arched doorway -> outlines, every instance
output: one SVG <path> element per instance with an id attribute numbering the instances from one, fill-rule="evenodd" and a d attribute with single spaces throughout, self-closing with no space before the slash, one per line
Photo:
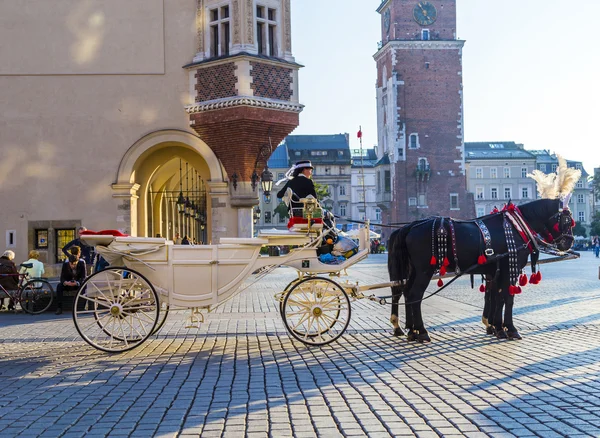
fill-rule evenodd
<path id="1" fill-rule="evenodd" d="M 164 237 L 174 240 L 187 237 L 190 241 L 200 243 L 207 242 L 206 228 L 208 219 L 206 185 L 201 172 L 180 157 L 175 156 L 155 171 L 148 182 L 146 193 L 146 207 L 145 224 L 148 236 Z"/>
<path id="2" fill-rule="evenodd" d="M 118 221 L 125 222 L 127 233 L 138 236 L 160 236 L 175 240 L 177 234 L 205 243 L 211 241 L 211 234 L 213 210 L 211 203 L 211 187 L 225 184 L 223 168 L 211 149 L 196 136 L 185 131 L 165 130 L 149 134 L 136 142 L 125 154 L 120 164 L 117 176 L 117 182 L 113 184 L 113 196 L 117 201 Z M 180 193 L 183 200 L 181 205 Z"/>

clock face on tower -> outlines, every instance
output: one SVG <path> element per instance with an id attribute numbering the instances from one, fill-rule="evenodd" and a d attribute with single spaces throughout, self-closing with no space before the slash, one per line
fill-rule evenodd
<path id="1" fill-rule="evenodd" d="M 416 4 L 413 11 L 413 15 L 415 20 L 419 25 L 424 26 L 431 25 L 436 21 L 437 17 L 437 13 L 436 9 L 433 4 L 427 1 L 421 1 Z"/>

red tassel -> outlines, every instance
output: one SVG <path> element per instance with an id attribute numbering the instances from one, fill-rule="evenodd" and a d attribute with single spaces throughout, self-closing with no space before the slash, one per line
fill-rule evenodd
<path id="1" fill-rule="evenodd" d="M 443 282 L 441 278 L 439 279 L 438 280 L 437 285 L 438 287 L 442 287 L 443 286 Z"/>
<path id="2" fill-rule="evenodd" d="M 442 265 L 445 267 L 449 266 L 449 262 L 446 256 L 443 261 Z"/>
<path id="3" fill-rule="evenodd" d="M 483 293 L 486 291 L 485 285 L 482 283 L 480 286 L 479 291 Z"/>
<path id="4" fill-rule="evenodd" d="M 445 266 L 442 266 L 440 269 L 440 275 L 442 276 L 446 275 L 446 271 L 447 273 Z"/>
<path id="5" fill-rule="evenodd" d="M 553 227 L 554 231 L 559 232 L 559 226 L 557 222 Z"/>
<path id="6" fill-rule="evenodd" d="M 550 233 L 549 235 L 548 233 L 547 238 L 548 243 L 552 243 L 554 240 L 553 236 Z"/>
<path id="7" fill-rule="evenodd" d="M 520 286 L 515 286 L 515 294 L 517 294 L 517 295 L 522 293 L 522 290 Z"/>
<path id="8" fill-rule="evenodd" d="M 541 282 L 542 278 L 541 271 L 538 271 L 537 274 L 537 283 Z"/>
<path id="9" fill-rule="evenodd" d="M 519 285 L 522 286 L 526 286 L 528 282 L 527 276 L 524 274 L 522 274 L 519 279 Z"/>
<path id="10" fill-rule="evenodd" d="M 437 261 L 435 256 L 432 255 L 430 262 L 430 265 L 435 266 L 437 265 Z"/>
<path id="11" fill-rule="evenodd" d="M 513 296 L 515 295 L 515 291 L 516 287 L 512 285 L 510 285 L 509 288 L 509 293 L 512 297 Z"/>
<path id="12" fill-rule="evenodd" d="M 529 283 L 533 285 L 538 284 L 537 275 L 537 273 L 532 273 L 529 279 Z"/>
<path id="13" fill-rule="evenodd" d="M 478 257 L 478 264 L 481 265 L 485 264 L 487 260 L 486 259 L 485 254 L 484 256 L 483 254 Z"/>
<path id="14" fill-rule="evenodd" d="M 574 220 L 575 219 L 572 219 L 571 228 L 574 228 L 576 224 Z"/>

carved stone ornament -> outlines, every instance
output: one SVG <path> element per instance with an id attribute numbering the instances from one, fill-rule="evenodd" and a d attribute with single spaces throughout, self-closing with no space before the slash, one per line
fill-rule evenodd
<path id="1" fill-rule="evenodd" d="M 290 0 L 284 0 L 285 9 L 284 12 L 284 27 L 285 31 L 284 40 L 285 46 L 284 50 L 289 53 L 291 52 L 291 13 Z"/>
<path id="2" fill-rule="evenodd" d="M 233 36 L 233 45 L 237 45 L 241 44 L 240 23 L 240 9 L 239 0 L 232 0 L 232 4 Z"/>
<path id="3" fill-rule="evenodd" d="M 196 22 L 197 34 L 197 53 L 204 53 L 204 22 L 203 18 L 204 0 L 197 0 Z"/>
<path id="4" fill-rule="evenodd" d="M 246 28 L 247 38 L 247 44 L 254 44 L 254 28 L 253 24 L 254 14 L 253 0 L 246 0 L 246 16 L 247 24 Z"/>

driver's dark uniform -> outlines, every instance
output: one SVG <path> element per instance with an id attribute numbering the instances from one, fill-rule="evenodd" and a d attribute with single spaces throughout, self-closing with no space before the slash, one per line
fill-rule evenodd
<path id="1" fill-rule="evenodd" d="M 303 210 L 303 204 L 297 201 L 302 198 L 306 198 L 308 195 L 312 195 L 316 200 L 317 196 L 315 189 L 314 182 L 309 178 L 302 174 L 301 174 L 288 181 L 284 186 L 277 194 L 277 198 L 283 198 L 288 187 L 293 191 L 291 203 L 292 212 L 293 216 L 302 217 L 303 215 L 302 208 Z"/>

